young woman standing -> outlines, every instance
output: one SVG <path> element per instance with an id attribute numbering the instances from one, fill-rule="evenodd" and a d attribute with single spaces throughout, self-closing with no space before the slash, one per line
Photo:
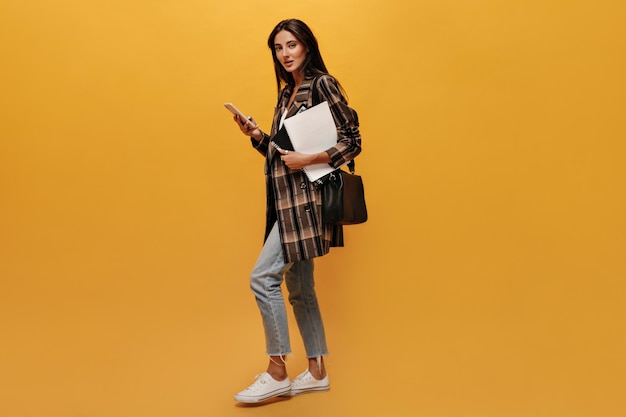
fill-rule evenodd
<path id="1" fill-rule="evenodd" d="M 237 401 L 250 403 L 262 401 L 277 396 L 294 395 L 305 392 L 328 390 L 330 386 L 323 359 L 328 353 L 323 323 L 314 287 L 314 258 L 328 254 L 332 246 L 343 246 L 342 227 L 323 223 L 321 212 L 321 191 L 308 180 L 302 169 L 308 165 L 324 163 L 337 168 L 355 158 L 361 151 L 361 140 L 357 113 L 349 107 L 339 84 L 328 72 L 321 56 L 316 38 L 309 27 L 298 19 L 288 19 L 280 22 L 269 35 L 268 45 L 272 52 L 278 91 L 278 99 L 270 135 L 264 133 L 251 118 L 243 119 L 235 115 L 235 121 L 244 134 L 251 137 L 252 146 L 266 158 L 265 168 L 267 199 L 266 226 L 264 245 L 251 274 L 250 284 L 262 316 L 269 362 L 266 372 L 260 374 L 252 385 L 235 395 Z M 337 127 L 338 137 L 337 144 L 323 152 L 311 154 L 276 149 L 269 142 L 282 126 L 284 120 L 321 101 L 327 101 Z M 292 381 L 288 377 L 285 364 L 286 355 L 291 353 L 286 311 L 281 286 L 284 278 L 289 297 L 305 348 L 308 360 L 308 368 Z"/>

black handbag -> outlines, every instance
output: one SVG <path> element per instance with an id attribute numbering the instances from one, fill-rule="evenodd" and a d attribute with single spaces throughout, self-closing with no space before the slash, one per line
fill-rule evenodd
<path id="1" fill-rule="evenodd" d="M 323 211 L 322 216 L 324 224 L 347 225 L 358 224 L 366 222 L 368 217 L 364 194 L 364 188 L 362 178 L 354 173 L 354 160 L 347 164 L 351 172 L 347 172 L 339 169 L 329 174 L 322 185 L 322 201 Z"/>

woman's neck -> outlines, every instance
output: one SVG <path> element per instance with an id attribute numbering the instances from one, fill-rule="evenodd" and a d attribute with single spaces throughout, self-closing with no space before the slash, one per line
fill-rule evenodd
<path id="1" fill-rule="evenodd" d="M 297 71 L 293 73 L 294 85 L 296 90 L 299 87 L 302 82 L 304 78 L 304 74 L 302 72 L 298 71 Z"/>

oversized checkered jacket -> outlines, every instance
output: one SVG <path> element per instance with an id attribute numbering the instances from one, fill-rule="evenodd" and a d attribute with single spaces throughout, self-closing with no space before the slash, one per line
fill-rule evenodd
<path id="1" fill-rule="evenodd" d="M 267 196 L 266 227 L 265 240 L 276 221 L 278 223 L 285 261 L 290 262 L 322 256 L 328 253 L 331 247 L 343 246 L 343 227 L 322 224 L 321 191 L 312 184 L 302 171 L 291 171 L 280 158 L 280 154 L 270 143 L 271 138 L 278 132 L 280 119 L 286 108 L 291 95 L 292 87 L 286 86 L 279 94 L 278 101 L 274 114 L 271 135 L 264 134 L 261 141 L 252 140 L 253 145 L 266 159 L 265 169 Z M 294 101 L 288 110 L 287 118 L 296 114 L 303 104 L 308 108 L 322 101 L 327 101 L 337 126 L 338 138 L 337 145 L 327 150 L 331 160 L 330 165 L 337 168 L 356 157 L 361 151 L 361 140 L 357 113 L 349 107 L 334 78 L 329 75 L 322 75 L 316 80 L 313 76 L 305 78 L 296 93 Z M 314 95 L 313 88 L 317 89 Z"/>

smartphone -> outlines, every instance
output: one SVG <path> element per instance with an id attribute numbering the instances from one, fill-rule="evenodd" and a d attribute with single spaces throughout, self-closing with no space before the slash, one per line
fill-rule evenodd
<path id="1" fill-rule="evenodd" d="M 239 116 L 240 120 L 241 121 L 245 121 L 249 120 L 247 116 L 246 116 L 235 106 L 232 103 L 228 102 L 223 104 L 229 111 L 235 115 Z M 254 122 L 251 123 L 256 126 Z"/>

